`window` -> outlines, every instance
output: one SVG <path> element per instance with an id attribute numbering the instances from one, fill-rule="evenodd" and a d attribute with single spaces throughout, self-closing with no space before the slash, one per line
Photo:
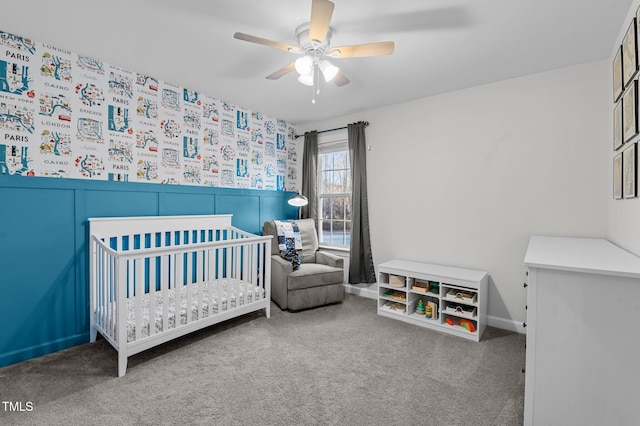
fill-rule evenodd
<path id="1" fill-rule="evenodd" d="M 319 238 L 320 244 L 348 248 L 350 244 L 351 226 L 351 181 L 350 160 L 347 142 L 344 138 L 337 142 L 319 143 L 318 177 L 319 216 L 318 221 Z"/>

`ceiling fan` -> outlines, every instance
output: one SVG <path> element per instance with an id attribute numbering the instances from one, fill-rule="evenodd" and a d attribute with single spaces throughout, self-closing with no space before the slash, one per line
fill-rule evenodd
<path id="1" fill-rule="evenodd" d="M 297 46 L 281 43 L 239 32 L 234 33 L 234 38 L 282 50 L 302 56 L 293 62 L 265 77 L 273 81 L 295 70 L 299 73 L 298 80 L 303 84 L 316 87 L 321 72 L 326 82 L 332 81 L 339 87 L 347 84 L 351 81 L 334 65 L 327 58 L 333 59 L 385 55 L 393 54 L 395 42 L 391 41 L 336 47 L 330 47 L 332 31 L 330 24 L 334 8 L 334 3 L 328 0 L 312 0 L 310 21 L 299 25 L 295 31 L 298 42 Z M 315 103 L 315 97 L 311 102 Z"/>

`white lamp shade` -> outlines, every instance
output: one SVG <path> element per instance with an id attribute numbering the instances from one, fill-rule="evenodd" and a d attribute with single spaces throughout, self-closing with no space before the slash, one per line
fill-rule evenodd
<path id="1" fill-rule="evenodd" d="M 308 203 L 308 199 L 304 196 L 298 193 L 288 199 L 288 204 L 292 206 L 299 207 L 306 206 Z"/>
<path id="2" fill-rule="evenodd" d="M 339 70 L 339 68 L 331 63 L 327 60 L 322 60 L 324 61 L 320 62 L 319 67 L 324 77 L 326 82 L 328 82 L 332 80 L 337 74 Z"/>
<path id="3" fill-rule="evenodd" d="M 313 66 L 313 59 L 310 57 L 305 55 L 305 56 L 298 58 L 295 62 L 295 68 L 299 75 L 303 76 L 308 74 L 312 72 Z"/>
<path id="4" fill-rule="evenodd" d="M 299 76 L 298 81 L 303 84 L 307 86 L 313 86 L 314 82 L 314 75 L 313 70 L 307 74 Z"/>

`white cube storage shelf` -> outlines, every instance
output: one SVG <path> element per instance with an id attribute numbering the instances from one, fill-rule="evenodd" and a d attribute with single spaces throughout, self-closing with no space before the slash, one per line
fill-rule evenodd
<path id="1" fill-rule="evenodd" d="M 384 316 L 476 341 L 479 341 L 486 326 L 488 273 L 481 271 L 395 259 L 382 263 L 378 267 L 378 314 Z M 432 312 L 431 318 L 415 311 L 421 301 L 425 306 L 431 306 Z"/>

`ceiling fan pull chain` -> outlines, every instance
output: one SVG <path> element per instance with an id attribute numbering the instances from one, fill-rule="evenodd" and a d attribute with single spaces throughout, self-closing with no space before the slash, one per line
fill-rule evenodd
<path id="1" fill-rule="evenodd" d="M 316 96 L 315 83 L 315 79 L 314 82 L 314 87 L 312 87 L 312 98 L 311 103 L 314 104 L 316 103 L 315 94 Z"/>

